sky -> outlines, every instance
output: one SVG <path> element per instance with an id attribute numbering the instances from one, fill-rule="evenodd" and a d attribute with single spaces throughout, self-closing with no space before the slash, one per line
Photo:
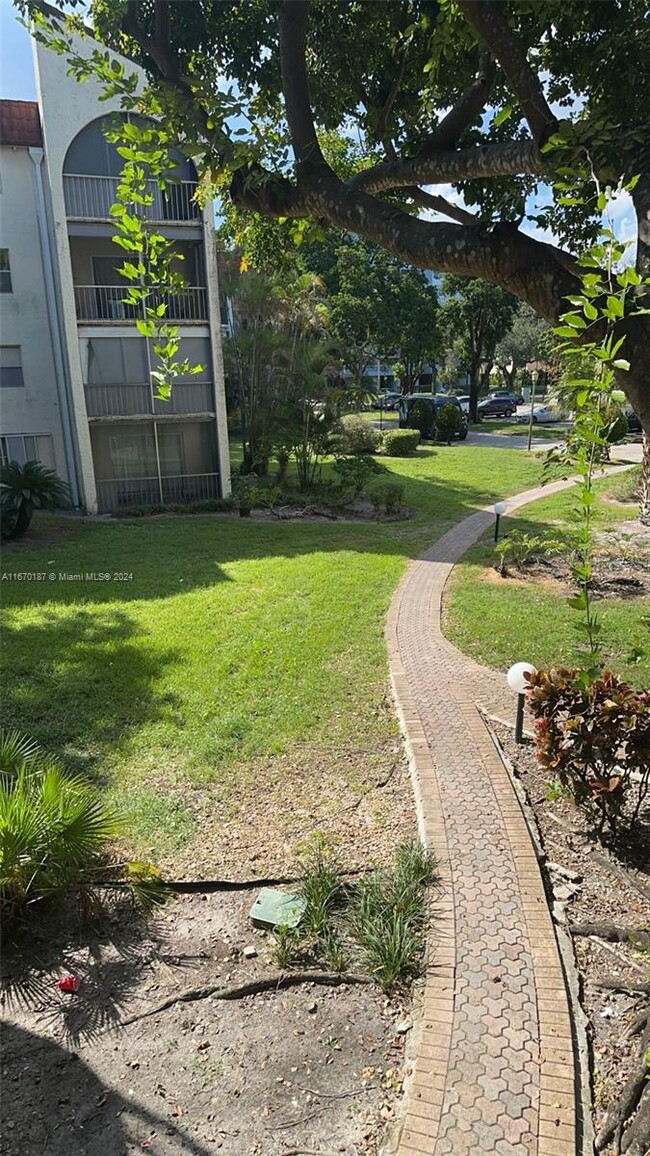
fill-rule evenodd
<path id="1" fill-rule="evenodd" d="M 0 0 L 0 99 L 35 100 L 36 96 L 31 45 L 27 30 L 18 23 L 16 10 L 10 0 Z"/>
<path id="2" fill-rule="evenodd" d="M 0 99 L 35 100 L 36 94 L 31 46 L 27 30 L 18 23 L 16 10 L 10 0 L 0 0 Z M 609 213 L 614 230 L 621 240 L 634 240 L 636 233 L 636 218 L 629 193 L 622 193 L 610 205 Z M 547 231 L 539 229 L 533 222 L 526 222 L 522 227 L 525 232 L 540 240 L 553 241 L 552 235 Z M 430 189 L 446 197 L 454 203 L 462 204 L 462 196 L 449 186 Z M 442 219 L 433 214 L 424 213 L 431 219 Z M 628 252 L 630 260 L 633 252 L 632 247 Z"/>

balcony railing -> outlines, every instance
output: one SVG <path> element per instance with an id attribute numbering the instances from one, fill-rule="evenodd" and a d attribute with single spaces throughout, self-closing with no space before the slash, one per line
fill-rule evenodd
<path id="1" fill-rule="evenodd" d="M 67 218 L 98 220 L 111 220 L 110 208 L 117 200 L 118 177 L 79 175 L 64 175 L 64 190 Z M 160 223 L 199 223 L 201 218 L 201 208 L 193 198 L 197 188 L 196 182 L 183 181 L 169 185 L 163 192 L 156 181 L 147 181 L 147 192 L 152 198 L 152 204 L 145 206 L 134 206 L 135 211 L 146 219 Z"/>
<path id="2" fill-rule="evenodd" d="M 132 506 L 195 502 L 219 497 L 219 475 L 215 473 L 155 477 L 131 478 L 103 480 L 97 482 L 98 505 L 100 513 L 106 513 Z"/>
<path id="3" fill-rule="evenodd" d="M 88 418 L 119 416 L 157 416 L 214 413 L 215 408 L 213 387 L 210 382 L 174 383 L 169 401 L 153 399 L 150 388 L 146 383 L 136 384 L 85 385 L 86 410 Z"/>
<path id="4" fill-rule="evenodd" d="M 75 302 L 78 321 L 95 321 L 116 323 L 135 320 L 143 315 L 143 307 L 128 304 L 126 299 L 130 291 L 128 286 L 82 286 L 75 286 Z M 167 307 L 166 320 L 177 322 L 207 321 L 208 316 L 207 299 L 207 290 L 203 287 L 188 286 L 171 294 L 152 293 L 147 302 L 148 307 L 155 308 L 163 302 Z"/>

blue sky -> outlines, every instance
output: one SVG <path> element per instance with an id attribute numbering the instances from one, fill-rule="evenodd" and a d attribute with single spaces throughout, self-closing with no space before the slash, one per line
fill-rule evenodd
<path id="1" fill-rule="evenodd" d="M 32 100 L 36 99 L 36 95 L 30 39 L 26 29 L 18 23 L 16 10 L 10 0 L 0 0 L 0 99 Z"/>

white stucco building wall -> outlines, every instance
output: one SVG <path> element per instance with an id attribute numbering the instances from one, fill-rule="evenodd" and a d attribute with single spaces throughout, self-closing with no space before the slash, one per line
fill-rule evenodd
<path id="1" fill-rule="evenodd" d="M 0 345 L 5 349 L 19 349 L 24 384 L 0 388 L 0 432 L 5 439 L 10 439 L 8 457 L 20 457 L 15 439 L 19 434 L 51 439 L 51 453 L 41 441 L 39 451 L 45 465 L 54 469 L 68 482 L 73 467 L 66 455 L 53 340 L 56 336 L 56 321 L 50 317 L 43 255 L 38 234 L 37 171 L 40 149 L 12 145 L 0 147 L 0 248 L 8 250 L 10 268 L 11 292 L 0 293 Z"/>

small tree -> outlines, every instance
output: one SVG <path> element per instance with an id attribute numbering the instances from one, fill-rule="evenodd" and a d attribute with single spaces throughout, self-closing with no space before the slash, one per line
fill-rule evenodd
<path id="1" fill-rule="evenodd" d="M 456 405 L 448 404 L 444 404 L 437 413 L 437 441 L 446 441 L 449 446 L 453 437 L 460 432 L 462 425 L 462 417 L 460 409 Z"/>
<path id="2" fill-rule="evenodd" d="M 409 410 L 408 421 L 408 427 L 419 430 L 423 440 L 432 438 L 436 425 L 436 418 L 434 412 L 433 405 L 423 400 L 415 400 Z"/>

